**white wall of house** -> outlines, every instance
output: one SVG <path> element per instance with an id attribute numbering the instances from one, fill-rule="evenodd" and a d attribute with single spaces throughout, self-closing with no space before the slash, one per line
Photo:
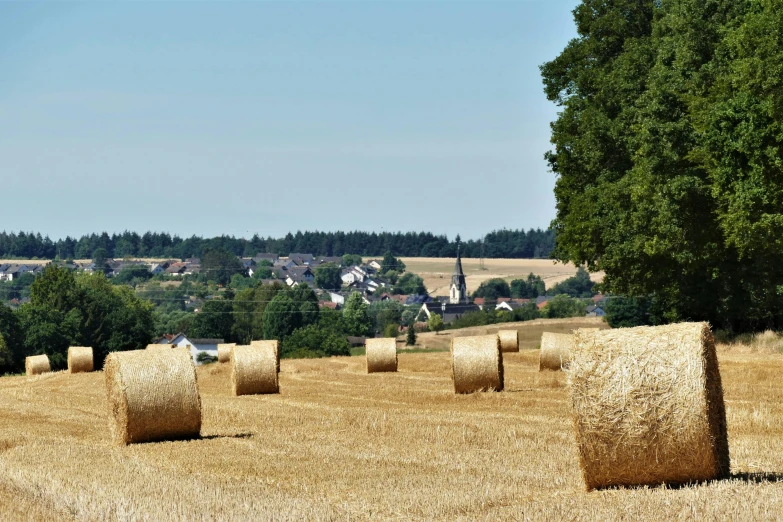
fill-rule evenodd
<path id="1" fill-rule="evenodd" d="M 345 303 L 345 297 L 339 294 L 330 292 L 330 296 L 331 302 L 333 302 L 339 305 L 344 305 Z"/>
<path id="2" fill-rule="evenodd" d="M 197 362 L 197 357 L 200 352 L 205 352 L 211 356 L 217 357 L 217 351 L 218 349 L 217 344 L 200 344 L 196 345 L 185 336 L 176 337 L 171 344 L 177 347 L 186 348 L 190 351 L 194 364 L 201 364 Z"/>

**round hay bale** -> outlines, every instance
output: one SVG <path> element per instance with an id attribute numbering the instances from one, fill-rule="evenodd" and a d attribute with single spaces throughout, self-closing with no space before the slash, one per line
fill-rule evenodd
<path id="1" fill-rule="evenodd" d="M 202 417 L 195 367 L 189 353 L 184 350 L 171 350 L 164 352 L 145 350 L 110 353 L 104 366 L 109 408 L 110 427 L 114 441 L 119 445 L 149 441 L 172 440 L 199 437 Z"/>
<path id="2" fill-rule="evenodd" d="M 600 328 L 594 327 L 585 327 L 581 328 L 578 328 L 579 331 L 586 332 L 586 333 L 593 332 L 597 332 L 601 330 Z"/>
<path id="3" fill-rule="evenodd" d="M 499 340 L 497 335 L 488 335 L 484 336 L 462 337 L 452 339 L 451 345 L 452 365 L 452 371 L 455 393 L 471 393 L 479 391 L 502 391 L 504 387 L 503 359 Z"/>
<path id="4" fill-rule="evenodd" d="M 549 370 L 558 371 L 568 367 L 571 358 L 570 351 L 575 337 L 571 334 L 561 334 L 548 332 L 544 332 L 541 338 L 539 371 Z"/>
<path id="5" fill-rule="evenodd" d="M 237 343 L 226 343 L 217 345 L 218 353 L 218 362 L 222 363 L 226 363 L 230 361 L 230 356 L 231 350 Z"/>
<path id="6" fill-rule="evenodd" d="M 501 351 L 506 352 L 519 352 L 518 330 L 499 330 L 497 334 L 500 342 Z"/>
<path id="7" fill-rule="evenodd" d="M 278 373 L 276 364 L 277 356 L 274 344 L 268 343 L 263 345 L 235 346 L 231 351 L 231 382 L 233 394 L 237 396 L 243 395 L 279 393 Z"/>
<path id="8" fill-rule="evenodd" d="M 276 371 L 279 372 L 280 370 L 280 349 L 279 340 L 259 340 L 255 341 L 251 341 L 251 346 L 257 346 L 261 347 L 266 346 L 272 346 L 275 352 L 276 362 Z"/>
<path id="9" fill-rule="evenodd" d="M 35 356 L 28 356 L 25 360 L 25 367 L 26 375 L 29 376 L 39 375 L 51 371 L 50 363 L 47 355 L 39 355 Z"/>
<path id="10" fill-rule="evenodd" d="M 620 329 L 589 333 L 577 331 L 570 364 L 567 373 L 583 476 L 588 490 L 602 487 L 676 484 L 726 477 L 729 472 L 729 454 L 722 386 L 713 338 L 708 323 L 683 323 L 674 325 Z"/>
<path id="11" fill-rule="evenodd" d="M 67 359 L 68 371 L 70 373 L 93 372 L 94 368 L 93 348 L 89 347 L 69 347 Z"/>
<path id="12" fill-rule="evenodd" d="M 365 341 L 367 369 L 367 373 L 383 372 L 397 372 L 398 365 L 398 361 L 396 345 L 396 338 L 371 338 Z"/>

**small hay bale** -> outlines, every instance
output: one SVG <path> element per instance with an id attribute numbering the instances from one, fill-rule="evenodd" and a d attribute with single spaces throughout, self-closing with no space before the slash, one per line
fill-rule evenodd
<path id="1" fill-rule="evenodd" d="M 501 351 L 506 352 L 519 352 L 518 330 L 499 330 L 497 334 L 500 342 Z"/>
<path id="2" fill-rule="evenodd" d="M 570 355 L 574 337 L 572 334 L 561 334 L 548 332 L 544 332 L 541 339 L 539 371 L 549 370 L 558 371 L 569 366 L 571 355 Z"/>
<path id="3" fill-rule="evenodd" d="M 51 371 L 50 363 L 47 355 L 30 356 L 26 357 L 25 364 L 26 375 L 29 376 L 39 375 Z"/>
<path id="4" fill-rule="evenodd" d="M 69 347 L 67 359 L 68 371 L 70 373 L 92 372 L 94 369 L 94 364 L 93 351 L 92 347 Z"/>
<path id="5" fill-rule="evenodd" d="M 578 331 L 580 331 L 588 333 L 593 332 L 597 332 L 601 330 L 600 328 L 594 327 L 585 327 L 581 328 L 578 328 Z"/>
<path id="6" fill-rule="evenodd" d="M 397 372 L 398 365 L 398 361 L 396 345 L 396 338 L 370 338 L 365 340 L 367 371 L 368 373 L 383 372 Z"/>
<path id="7" fill-rule="evenodd" d="M 218 362 L 225 363 L 230 361 L 230 356 L 231 350 L 237 343 L 226 343 L 224 344 L 217 344 L 218 354 Z"/>
<path id="8" fill-rule="evenodd" d="M 602 487 L 677 484 L 726 477 L 729 472 L 729 454 L 722 386 L 713 338 L 708 323 L 683 323 L 665 326 L 629 328 L 589 333 L 577 331 L 570 365 L 567 374 L 583 476 L 588 490 Z"/>
<path id="9" fill-rule="evenodd" d="M 262 347 L 267 345 L 272 346 L 275 352 L 276 362 L 276 371 L 279 372 L 280 370 L 280 349 L 279 340 L 259 340 L 255 341 L 251 341 L 251 346 L 258 346 Z"/>
<path id="10" fill-rule="evenodd" d="M 277 354 L 274 343 L 267 343 L 247 346 L 235 346 L 231 351 L 231 379 L 232 391 L 235 396 L 246 395 L 279 393 L 277 362 Z"/>
<path id="11" fill-rule="evenodd" d="M 104 365 L 108 401 L 110 426 L 113 440 L 120 445 L 140 442 L 185 439 L 199 436 L 202 416 L 195 367 L 189 353 L 184 350 L 170 350 L 166 353 L 147 350 L 110 353 Z"/>
<path id="12" fill-rule="evenodd" d="M 502 391 L 504 387 L 503 359 L 498 335 L 487 335 L 485 336 L 463 337 L 451 339 L 452 371 L 455 393 L 471 393 L 479 391 Z"/>

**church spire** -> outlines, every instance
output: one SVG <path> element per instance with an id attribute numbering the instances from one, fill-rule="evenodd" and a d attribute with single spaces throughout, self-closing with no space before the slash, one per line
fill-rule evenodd
<path id="1" fill-rule="evenodd" d="M 449 304 L 464 304 L 468 302 L 465 278 L 461 262 L 461 257 L 458 242 L 458 248 L 457 257 L 450 287 Z"/>

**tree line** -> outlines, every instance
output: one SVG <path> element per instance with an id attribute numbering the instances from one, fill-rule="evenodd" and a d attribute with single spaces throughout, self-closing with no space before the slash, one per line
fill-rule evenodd
<path id="1" fill-rule="evenodd" d="M 555 59 L 541 66 L 546 96 L 560 108 L 552 127 L 553 150 L 546 155 L 556 179 L 557 216 L 553 223 L 557 236 L 555 258 L 605 272 L 602 290 L 637 300 L 626 302 L 654 322 L 708 321 L 716 327 L 736 332 L 783 327 L 783 165 L 783 76 L 776 73 L 783 65 L 783 4 L 778 0 L 737 1 L 733 0 L 583 0 L 573 11 L 578 34 Z"/>
<path id="2" fill-rule="evenodd" d="M 52 239 L 35 232 L 0 232 L 0 257 L 55 259 L 89 259 L 99 248 L 109 258 L 144 257 L 182 259 L 201 256 L 209 250 L 229 251 L 235 255 L 248 257 L 261 253 L 271 253 L 286 256 L 291 252 L 308 253 L 318 256 L 342 256 L 347 253 L 365 256 L 382 256 L 387 250 L 398 256 L 417 257 L 456 257 L 458 244 L 462 257 L 479 258 L 482 254 L 488 258 L 547 258 L 553 250 L 555 240 L 553 230 L 530 229 L 530 230 L 502 230 L 490 232 L 483 240 L 462 241 L 458 235 L 452 241 L 446 236 L 423 232 L 326 232 L 310 231 L 291 233 L 282 238 L 262 237 L 255 235 L 249 239 L 226 236 L 207 238 L 196 236 L 184 238 L 166 233 L 148 232 L 142 234 L 126 231 L 120 234 L 95 233 L 76 238 Z"/>

